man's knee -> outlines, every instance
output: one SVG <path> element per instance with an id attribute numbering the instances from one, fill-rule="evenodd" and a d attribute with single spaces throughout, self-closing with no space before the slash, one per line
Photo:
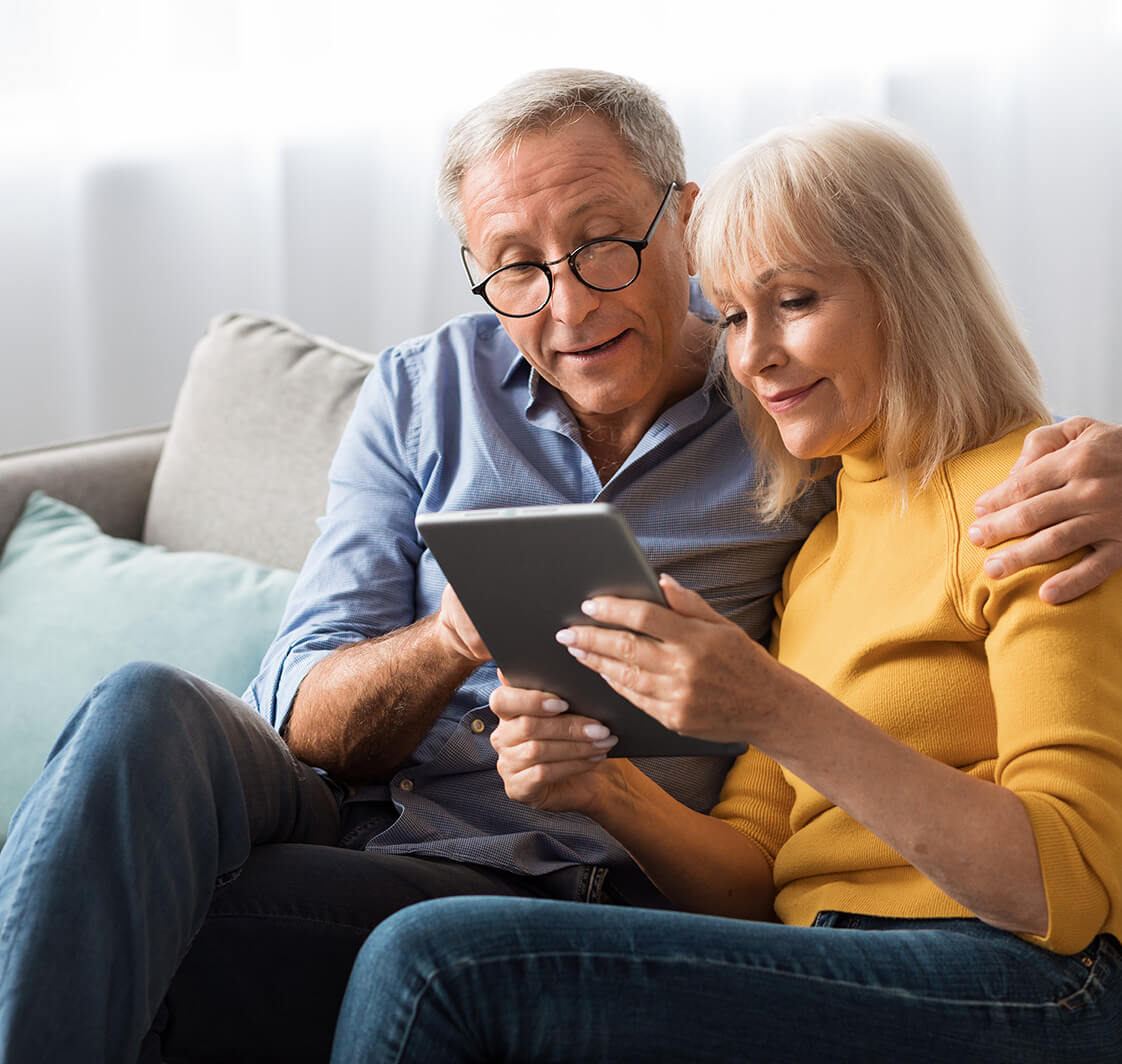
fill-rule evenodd
<path id="1" fill-rule="evenodd" d="M 110 673 L 95 686 L 67 723 L 59 739 L 58 748 L 77 742 L 85 746 L 107 745 L 119 758 L 132 749 L 148 751 L 149 759 L 163 743 L 181 743 L 184 731 L 206 733 L 216 727 L 215 692 L 227 702 L 236 702 L 234 698 L 183 670 L 165 663 L 138 661 L 123 666 Z"/>

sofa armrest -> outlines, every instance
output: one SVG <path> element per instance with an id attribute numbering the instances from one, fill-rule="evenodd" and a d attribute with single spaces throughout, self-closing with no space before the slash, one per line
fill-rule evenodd
<path id="1" fill-rule="evenodd" d="M 120 435 L 4 455 L 0 455 L 0 549 L 17 522 L 30 493 L 37 488 L 90 514 L 108 535 L 141 540 L 150 487 L 166 434 L 166 428 L 156 428 Z"/>

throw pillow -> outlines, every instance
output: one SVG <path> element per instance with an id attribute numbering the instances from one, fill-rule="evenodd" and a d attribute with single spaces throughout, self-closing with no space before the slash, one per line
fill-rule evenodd
<path id="1" fill-rule="evenodd" d="M 175 552 L 105 535 L 85 512 L 36 491 L 30 498 L 0 557 L 0 844 L 15 806 L 38 774 L 62 726 L 88 690 L 107 673 L 133 660 L 155 660 L 177 665 L 239 694 L 249 685 L 278 625 L 296 574 L 216 553 Z"/>

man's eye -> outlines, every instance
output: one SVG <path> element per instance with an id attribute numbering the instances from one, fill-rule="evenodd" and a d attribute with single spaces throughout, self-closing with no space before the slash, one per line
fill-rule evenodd
<path id="1" fill-rule="evenodd" d="M 718 323 L 718 328 L 725 330 L 739 326 L 746 320 L 746 313 L 742 311 L 727 313 Z"/>

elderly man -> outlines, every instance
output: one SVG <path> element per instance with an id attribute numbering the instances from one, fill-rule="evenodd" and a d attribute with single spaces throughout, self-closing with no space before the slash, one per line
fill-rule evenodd
<path id="1" fill-rule="evenodd" d="M 625 513 L 650 559 L 756 636 L 764 634 L 784 562 L 832 503 L 832 486 L 820 484 L 778 523 L 764 526 L 753 515 L 754 464 L 711 366 L 713 338 L 705 304 L 690 281 L 684 231 L 698 186 L 687 182 L 679 133 L 658 98 L 630 79 L 588 71 L 546 71 L 521 80 L 469 114 L 451 134 L 441 181 L 441 207 L 460 235 L 472 287 L 495 311 L 457 319 L 431 335 L 384 352 L 368 378 L 332 467 L 327 510 L 276 640 L 244 702 L 184 673 L 152 665 L 129 666 L 101 683 L 78 709 L 14 823 L 0 861 L 0 1054 L 5 1061 L 130 1061 L 145 1053 L 180 1060 L 325 1060 L 350 963 L 370 928 L 415 900 L 457 894 L 551 897 L 614 904 L 667 904 L 617 843 L 584 817 L 533 810 L 506 799 L 488 738 L 495 670 L 415 529 L 417 513 L 512 504 L 611 501 Z M 1020 503 L 979 522 L 979 541 L 1058 524 L 1048 535 L 1005 550 L 1009 569 L 1090 543 L 1100 547 L 1058 597 L 1088 586 L 1117 556 L 1122 517 L 1085 500 L 1109 498 L 1122 466 L 1116 431 L 1081 421 L 1034 441 L 1040 453 L 993 501 L 1010 502 L 1043 487 L 1035 516 Z M 643 770 L 695 810 L 711 807 L 727 766 L 721 758 L 647 760 Z"/>

